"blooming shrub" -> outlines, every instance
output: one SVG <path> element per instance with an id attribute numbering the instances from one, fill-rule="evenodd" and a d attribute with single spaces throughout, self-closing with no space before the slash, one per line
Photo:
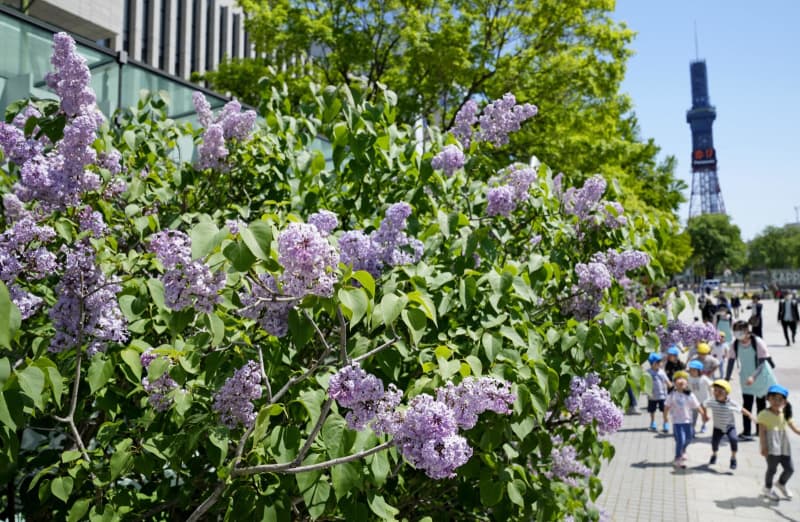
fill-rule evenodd
<path id="1" fill-rule="evenodd" d="M 232 101 L 215 116 L 201 95 L 194 97 L 201 129 L 167 119 L 162 98 L 150 95 L 105 123 L 96 107 L 85 64 L 66 35 L 56 35 L 51 86 L 61 102 L 34 100 L 12 105 L 1 128 L 3 231 L 0 235 L 0 473 L 6 497 L 26 519 L 93 520 L 305 519 L 431 518 L 521 520 L 597 517 L 591 503 L 602 491 L 596 472 L 614 450 L 601 436 L 620 427 L 619 406 L 627 384 L 642 385 L 641 358 L 677 329 L 659 308 L 643 302 L 628 307 L 629 287 L 645 273 L 651 281 L 661 274 L 646 253 L 656 246 L 655 224 L 645 215 L 626 215 L 599 177 L 573 188 L 543 165 L 533 168 L 516 161 L 495 173 L 486 159 L 537 112 L 508 95 L 483 107 L 469 101 L 458 115 L 451 137 L 430 128 L 432 140 L 418 144 L 411 129 L 394 124 L 395 94 L 371 102 L 357 86 L 310 91 L 305 114 L 283 114 L 280 96 L 263 100 L 260 121 Z M 179 156 L 176 143 L 186 135 L 196 140 L 197 162 Z M 320 136 L 331 144 L 330 157 L 307 146 Z"/>

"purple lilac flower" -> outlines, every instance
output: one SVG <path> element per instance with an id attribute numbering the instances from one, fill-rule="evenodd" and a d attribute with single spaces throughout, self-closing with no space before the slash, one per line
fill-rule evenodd
<path id="1" fill-rule="evenodd" d="M 0 278 L 9 288 L 11 299 L 20 309 L 22 318 L 26 319 L 34 314 L 42 302 L 41 298 L 31 294 L 15 283 L 20 276 L 26 280 L 36 280 L 41 279 L 53 273 L 59 267 L 55 255 L 46 249 L 45 245 L 53 240 L 56 232 L 51 227 L 38 225 L 30 213 L 22 209 L 19 219 L 8 229 L 0 235 Z M 13 203 L 14 197 L 6 200 Z"/>
<path id="2" fill-rule="evenodd" d="M 706 342 L 716 339 L 718 335 L 715 327 L 710 323 L 696 322 L 688 324 L 676 319 L 669 321 L 666 328 L 660 325 L 656 329 L 656 333 L 661 341 L 661 345 L 664 350 L 673 345 L 695 346 L 699 342 Z"/>
<path id="3" fill-rule="evenodd" d="M 514 198 L 514 191 L 510 186 L 506 185 L 500 185 L 502 186 L 490 188 L 487 194 L 487 208 L 486 212 L 488 216 L 502 215 L 507 217 L 510 213 L 516 209 L 516 202 Z"/>
<path id="4" fill-rule="evenodd" d="M 43 147 L 41 143 L 31 138 L 26 138 L 22 130 L 13 125 L 8 124 L 4 122 L 0 122 L 0 147 L 8 160 L 17 165 L 22 165 L 42 151 Z"/>
<path id="5" fill-rule="evenodd" d="M 367 271 L 375 278 L 379 277 L 382 269 L 381 250 L 379 246 L 367 235 L 362 230 L 346 231 L 339 239 L 340 258 L 342 263 L 351 266 L 354 271 L 363 270 Z"/>
<path id="6" fill-rule="evenodd" d="M 423 252 L 423 245 L 419 240 L 409 237 L 405 232 L 407 220 L 411 213 L 411 208 L 409 204 L 404 202 L 399 202 L 391 205 L 387 210 L 378 230 L 371 235 L 371 239 L 381 251 L 380 258 L 383 263 L 390 266 L 397 266 L 419 262 Z"/>
<path id="7" fill-rule="evenodd" d="M 242 307 L 238 313 L 244 317 L 257 321 L 262 328 L 270 334 L 280 338 L 288 334 L 288 322 L 289 314 L 294 304 L 290 302 L 276 300 L 275 298 L 280 295 L 274 278 L 271 274 L 261 273 L 258 277 L 260 282 L 251 284 L 252 293 L 241 296 Z"/>
<path id="8" fill-rule="evenodd" d="M 16 127 L 23 130 L 29 118 L 33 117 L 38 119 L 42 116 L 39 110 L 34 106 L 29 104 L 16 115 L 12 121 L 12 124 Z M 35 133 L 39 128 L 37 125 L 34 129 Z"/>
<path id="9" fill-rule="evenodd" d="M 558 479 L 566 484 L 575 487 L 582 487 L 578 479 L 591 477 L 592 470 L 577 460 L 577 450 L 573 446 L 565 445 L 560 448 L 554 447 L 551 451 L 551 455 L 552 465 L 550 471 L 545 473 L 545 477 Z"/>
<path id="10" fill-rule="evenodd" d="M 3 206 L 3 212 L 7 220 L 12 221 L 18 221 L 24 216 L 29 216 L 30 212 L 26 210 L 22 201 L 13 193 L 7 193 L 2 196 Z"/>
<path id="11" fill-rule="evenodd" d="M 328 395 L 340 405 L 350 409 L 345 418 L 350 429 L 361 430 L 377 415 L 377 406 L 385 396 L 383 382 L 375 376 L 364 371 L 356 362 L 343 368 L 330 379 L 328 389 Z"/>
<path id="12" fill-rule="evenodd" d="M 452 134 L 459 140 L 465 149 L 469 148 L 473 133 L 473 126 L 477 121 L 478 107 L 476 102 L 472 100 L 467 100 L 456 115 L 453 128 L 451 130 Z"/>
<path id="13" fill-rule="evenodd" d="M 11 299 L 18 308 L 20 312 L 21 319 L 23 320 L 27 319 L 35 314 L 43 303 L 43 299 L 23 289 L 14 283 L 8 285 L 8 288 Z"/>
<path id="14" fill-rule="evenodd" d="M 108 184 L 106 188 L 103 192 L 103 199 L 110 200 L 124 193 L 127 189 L 127 183 L 122 179 L 115 179 Z"/>
<path id="15" fill-rule="evenodd" d="M 607 227 L 611 229 L 615 229 L 627 225 L 627 218 L 623 215 L 624 209 L 620 203 L 616 202 L 607 202 L 605 209 L 604 207 L 605 217 L 604 222 Z M 609 211 L 608 206 L 612 207 L 614 211 Z"/>
<path id="16" fill-rule="evenodd" d="M 45 80 L 48 86 L 55 91 L 61 100 L 61 109 L 70 117 L 83 113 L 97 113 L 95 92 L 90 88 L 91 75 L 85 59 L 77 52 L 74 40 L 67 33 L 61 32 L 54 35 L 54 48 L 51 63 L 56 70 L 45 75 Z"/>
<path id="17" fill-rule="evenodd" d="M 218 124 L 211 124 L 205 131 L 203 135 L 203 141 L 198 147 L 198 152 L 199 158 L 197 164 L 198 169 L 208 169 L 227 170 L 226 159 L 229 153 L 225 144 L 222 126 Z"/>
<path id="18" fill-rule="evenodd" d="M 522 122 L 536 115 L 538 110 L 535 106 L 528 104 L 517 105 L 514 95 L 507 92 L 502 98 L 494 101 L 485 107 L 479 119 L 480 129 L 480 140 L 492 142 L 497 147 L 508 144 L 508 134 L 519 130 Z"/>
<path id="19" fill-rule="evenodd" d="M 575 268 L 575 272 L 578 277 L 578 284 L 580 288 L 590 291 L 597 289 L 601 290 L 606 289 L 611 287 L 611 274 L 605 264 L 596 262 L 591 262 L 587 264 L 581 263 L 576 264 Z"/>
<path id="20" fill-rule="evenodd" d="M 531 185 L 537 178 L 537 170 L 529 167 L 521 167 L 517 166 L 511 168 L 509 173 L 507 176 L 508 183 L 512 188 L 516 202 L 521 202 L 527 200 L 529 196 L 529 190 Z"/>
<path id="21" fill-rule="evenodd" d="M 562 198 L 564 205 L 565 212 L 569 215 L 577 216 L 581 221 L 586 221 L 590 219 L 592 214 L 596 209 L 601 198 L 606 189 L 607 184 L 603 177 L 599 175 L 595 175 L 587 180 L 581 189 L 576 189 L 573 187 L 568 188 Z"/>
<path id="22" fill-rule="evenodd" d="M 241 111 L 241 105 L 238 101 L 234 100 L 225 105 L 217 118 L 217 122 L 221 124 L 223 128 L 224 136 L 226 140 L 236 140 L 243 141 L 247 139 L 253 130 L 256 119 L 256 114 L 254 110 Z"/>
<path id="23" fill-rule="evenodd" d="M 170 392 L 178 387 L 178 383 L 170 377 L 168 370 L 151 383 L 147 377 L 143 377 L 142 381 L 143 387 L 148 396 L 148 400 L 151 406 L 158 412 L 164 412 L 172 405 L 172 399 L 169 395 Z"/>
<path id="24" fill-rule="evenodd" d="M 60 352 L 78 345 L 81 340 L 95 342 L 93 350 L 100 350 L 109 342 L 121 343 L 127 340 L 128 334 L 126 322 L 119 307 L 116 295 L 123 289 L 116 280 L 107 278 L 96 263 L 95 252 L 86 240 L 75 244 L 73 249 L 63 249 L 66 254 L 65 270 L 61 280 L 56 287 L 57 302 L 50 311 L 50 317 L 55 327 L 56 333 L 49 346 L 50 352 Z"/>
<path id="25" fill-rule="evenodd" d="M 333 295 L 333 287 L 337 280 L 335 270 L 339 261 L 339 255 L 326 239 L 314 225 L 302 223 L 292 223 L 278 236 L 278 262 L 284 267 L 284 271 L 280 278 L 284 294 L 296 297 L 302 297 L 306 295 L 315 295 L 327 297 Z"/>
<path id="26" fill-rule="evenodd" d="M 99 166 L 108 170 L 113 174 L 119 174 L 122 170 L 121 162 L 122 160 L 121 154 L 116 150 L 112 150 L 109 152 L 100 154 L 98 161 Z"/>
<path id="27" fill-rule="evenodd" d="M 595 254 L 594 259 L 605 264 L 614 278 L 621 280 L 627 272 L 634 270 L 647 265 L 650 261 L 650 257 L 647 253 L 636 250 L 631 250 L 620 252 L 612 249 L 603 254 Z"/>
<path id="28" fill-rule="evenodd" d="M 609 392 L 599 385 L 599 377 L 592 373 L 583 378 L 577 376 L 573 376 L 570 387 L 570 395 L 565 401 L 566 408 L 569 412 L 578 416 L 579 422 L 583 425 L 590 425 L 593 421 L 597 421 L 598 431 L 602 435 L 615 433 L 621 426 L 623 418 L 621 410 L 612 402 Z"/>
<path id="29" fill-rule="evenodd" d="M 447 177 L 451 177 L 454 173 L 457 170 L 463 166 L 465 162 L 465 157 L 462 151 L 455 145 L 446 145 L 431 161 L 432 168 L 438 170 L 442 170 Z"/>
<path id="30" fill-rule="evenodd" d="M 320 233 L 325 236 L 330 235 L 339 225 L 338 217 L 333 212 L 326 210 L 321 210 L 312 214 L 311 214 L 307 220 L 309 224 L 316 226 Z"/>
<path id="31" fill-rule="evenodd" d="M 200 123 L 204 128 L 208 128 L 211 124 L 213 120 L 213 115 L 210 104 L 202 93 L 198 91 L 195 91 L 192 96 L 193 103 Z"/>
<path id="32" fill-rule="evenodd" d="M 209 267 L 199 260 L 191 261 L 191 242 L 188 235 L 180 231 L 172 230 L 165 230 L 153 235 L 150 240 L 150 249 L 165 267 L 165 272 L 161 279 L 165 289 L 165 305 L 172 310 L 182 310 L 192 306 L 208 314 L 220 300 L 219 292 L 224 288 L 227 275 L 223 272 L 212 273 Z"/>
<path id="33" fill-rule="evenodd" d="M 148 369 L 150 364 L 154 360 L 158 357 L 156 353 L 151 349 L 148 349 L 140 355 L 140 361 L 142 366 L 145 370 Z"/>
<path id="34" fill-rule="evenodd" d="M 86 206 L 78 213 L 79 223 L 79 227 L 81 231 L 89 231 L 93 237 L 98 238 L 102 237 L 108 233 L 108 227 L 103 219 L 103 215 L 98 211 L 94 211 L 90 206 Z"/>
<path id="35" fill-rule="evenodd" d="M 483 377 L 479 378 L 469 377 L 456 386 L 450 382 L 437 390 L 437 401 L 444 403 L 453 410 L 458 426 L 463 429 L 471 429 L 477 422 L 478 416 L 485 411 L 491 411 L 502 414 L 511 414 L 510 406 L 515 402 L 516 396 L 510 391 L 510 383 L 490 377 Z"/>
<path id="36" fill-rule="evenodd" d="M 240 229 L 244 225 L 241 220 L 237 219 L 229 219 L 225 221 L 225 225 L 233 236 L 239 233 Z"/>
<path id="37" fill-rule="evenodd" d="M 571 298 L 567 305 L 566 309 L 581 320 L 588 320 L 596 316 L 600 309 L 600 304 L 604 295 L 604 290 L 610 288 L 612 281 L 610 272 L 604 263 L 598 262 L 591 262 L 587 264 L 581 263 L 576 264 L 575 271 L 579 281 L 571 289 Z"/>
<path id="38" fill-rule="evenodd" d="M 542 235 L 538 234 L 531 237 L 529 242 L 532 249 L 539 245 L 542 239 Z"/>
<path id="39" fill-rule="evenodd" d="M 235 429 L 239 423 L 246 428 L 250 428 L 255 421 L 256 417 L 255 409 L 252 401 L 259 399 L 262 393 L 262 377 L 259 366 L 255 361 L 250 361 L 235 372 L 233 376 L 227 379 L 224 385 L 215 396 L 213 410 L 220 414 L 222 423 L 230 429 Z"/>

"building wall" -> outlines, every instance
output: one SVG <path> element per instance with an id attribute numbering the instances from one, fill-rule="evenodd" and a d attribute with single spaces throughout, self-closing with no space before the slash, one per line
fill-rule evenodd
<path id="1" fill-rule="evenodd" d="M 252 56 L 252 49 L 247 49 L 244 25 L 245 16 L 235 0 L 35 0 L 29 11 L 29 15 L 107 46 L 116 51 L 125 51 L 129 57 L 171 74 L 188 79 L 194 71 L 200 73 L 216 69 L 222 58 Z M 0 0 L 0 2 L 19 8 L 19 0 Z"/>

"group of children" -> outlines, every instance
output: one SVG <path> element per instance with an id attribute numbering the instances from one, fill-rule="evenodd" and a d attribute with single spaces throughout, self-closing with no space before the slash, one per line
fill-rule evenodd
<path id="1" fill-rule="evenodd" d="M 652 390 L 648 398 L 648 411 L 650 415 L 650 430 L 658 430 L 654 415 L 657 409 L 662 412 L 662 427 L 664 434 L 669 432 L 671 419 L 675 445 L 675 459 L 673 465 L 677 468 L 686 468 L 686 450 L 694 435 L 698 417 L 703 420 L 699 432 L 704 434 L 708 420 L 712 420 L 711 455 L 709 464 L 716 465 L 719 446 L 723 436 L 727 437 L 731 450 L 730 469 L 737 469 L 738 438 L 736 430 L 735 415 L 741 413 L 757 423 L 761 453 L 767 460 L 767 469 L 763 494 L 773 500 L 779 500 L 778 491 L 789 500 L 792 496 L 786 485 L 793 472 L 793 468 L 786 428 L 800 434 L 792 419 L 791 405 L 787 402 L 789 390 L 777 384 L 770 386 L 766 395 L 768 407 L 758 413 L 757 418 L 730 398 L 731 390 L 730 382 L 722 378 L 719 360 L 711 354 L 711 347 L 705 343 L 698 343 L 695 353 L 686 366 L 679 359 L 681 350 L 674 346 L 667 350 L 666 362 L 660 353 L 652 353 L 648 359 L 650 366 L 648 370 L 652 380 Z M 777 482 L 773 487 L 773 480 L 779 464 L 784 468 Z M 716 374 L 718 378 L 712 381 L 711 376 Z"/>

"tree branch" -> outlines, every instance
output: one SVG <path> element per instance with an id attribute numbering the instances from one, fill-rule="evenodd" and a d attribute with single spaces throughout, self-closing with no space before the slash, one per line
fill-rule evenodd
<path id="1" fill-rule="evenodd" d="M 366 353 L 352 359 L 352 362 L 359 362 L 374 355 L 387 348 L 395 344 L 400 338 L 394 338 L 387 342 Z"/>

